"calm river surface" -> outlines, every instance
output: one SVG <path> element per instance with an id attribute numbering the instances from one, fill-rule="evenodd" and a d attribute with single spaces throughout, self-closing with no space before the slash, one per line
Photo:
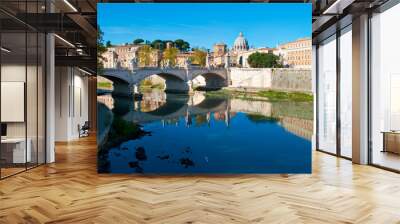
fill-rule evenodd
<path id="1" fill-rule="evenodd" d="M 197 92 L 192 96 L 167 94 L 157 91 L 153 91 L 145 94 L 141 102 L 135 102 L 131 98 L 118 97 L 108 94 L 98 95 L 99 109 L 99 149 L 103 146 L 99 160 L 99 172 L 120 173 L 179 174 L 203 173 L 224 174 L 259 173 L 311 173 L 311 144 L 310 140 L 312 132 L 312 102 L 274 102 L 247 100 L 224 97 L 206 97 L 203 93 Z M 138 138 L 122 138 L 111 133 L 116 128 L 126 128 L 129 132 L 131 124 L 140 124 L 147 133 Z M 118 133 L 126 133 L 119 129 Z"/>

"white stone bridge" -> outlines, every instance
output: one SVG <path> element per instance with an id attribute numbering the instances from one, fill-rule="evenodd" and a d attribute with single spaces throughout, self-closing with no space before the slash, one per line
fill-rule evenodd
<path id="1" fill-rule="evenodd" d="M 148 67 L 144 68 L 137 68 L 133 70 L 121 69 L 105 69 L 102 76 L 114 82 L 114 92 L 126 93 L 138 91 L 138 84 L 143 80 L 151 76 L 156 75 L 165 80 L 166 91 L 177 92 L 189 92 L 193 90 L 193 81 L 199 77 L 202 77 L 204 81 L 204 87 L 213 89 L 225 87 L 229 82 L 229 73 L 227 69 L 223 68 L 206 68 L 198 67 L 180 68 L 168 67 L 164 68 L 158 67 Z"/>

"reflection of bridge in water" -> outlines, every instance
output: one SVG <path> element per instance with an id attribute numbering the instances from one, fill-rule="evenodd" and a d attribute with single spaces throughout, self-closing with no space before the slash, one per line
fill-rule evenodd
<path id="1" fill-rule="evenodd" d="M 134 102 L 134 110 L 129 112 L 123 116 L 124 120 L 130 121 L 138 123 L 148 123 L 156 121 L 165 120 L 170 120 L 177 119 L 181 117 L 185 117 L 187 122 L 191 120 L 190 116 L 192 116 L 216 112 L 223 112 L 225 115 L 227 125 L 229 125 L 230 119 L 230 111 L 229 100 L 224 99 L 220 98 L 207 98 L 198 104 L 194 104 L 195 100 L 193 97 L 188 97 L 182 96 L 178 98 L 167 99 L 165 103 L 156 109 L 155 110 L 143 112 L 141 109 L 141 105 L 140 102 Z"/>
<path id="2" fill-rule="evenodd" d="M 137 123 L 149 123 L 157 121 L 168 123 L 170 121 L 176 121 L 184 116 L 187 126 L 191 126 L 192 117 L 198 115 L 205 115 L 206 121 L 210 123 L 211 113 L 218 113 L 219 119 L 224 121 L 228 126 L 232 117 L 235 113 L 242 112 L 242 113 L 260 115 L 266 117 L 270 117 L 277 118 L 282 127 L 288 131 L 296 135 L 310 140 L 313 132 L 312 109 L 312 104 L 295 104 L 293 105 L 289 102 L 277 102 L 255 101 L 240 99 L 214 98 L 206 97 L 203 94 L 197 93 L 193 95 L 173 95 L 171 98 L 166 95 L 160 95 L 156 97 L 144 94 L 143 101 L 134 101 L 130 98 L 107 96 L 103 95 L 98 100 L 105 103 L 108 108 L 112 110 L 114 114 L 121 116 L 124 120 Z M 299 108 L 310 111 L 302 112 Z M 156 102 L 150 105 L 151 100 Z"/>

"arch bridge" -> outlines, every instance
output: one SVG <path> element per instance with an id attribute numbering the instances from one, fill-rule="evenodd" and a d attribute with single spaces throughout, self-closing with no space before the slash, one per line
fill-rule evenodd
<path id="1" fill-rule="evenodd" d="M 181 68 L 171 68 L 150 67 L 146 68 L 137 68 L 133 70 L 123 69 L 104 69 L 102 76 L 114 82 L 114 93 L 120 94 L 138 92 L 138 86 L 141 81 L 147 78 L 155 75 L 165 80 L 165 91 L 174 92 L 188 92 L 192 91 L 194 87 L 199 86 L 210 89 L 216 89 L 224 87 L 229 83 L 229 74 L 227 68 L 203 68 L 199 67 Z"/>

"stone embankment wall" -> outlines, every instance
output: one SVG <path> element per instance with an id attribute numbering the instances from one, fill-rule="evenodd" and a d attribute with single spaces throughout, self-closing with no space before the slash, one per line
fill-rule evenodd
<path id="1" fill-rule="evenodd" d="M 230 68 L 230 85 L 227 87 L 234 88 L 242 88 L 265 89 L 269 89 L 281 91 L 287 91 L 312 92 L 312 82 L 311 69 L 303 69 L 281 68 L 277 68 L 273 69 L 269 68 Z"/>
<path id="2" fill-rule="evenodd" d="M 271 88 L 272 89 L 280 90 L 289 91 L 312 92 L 312 78 L 311 71 L 309 68 L 308 70 L 304 69 L 272 69 Z"/>

